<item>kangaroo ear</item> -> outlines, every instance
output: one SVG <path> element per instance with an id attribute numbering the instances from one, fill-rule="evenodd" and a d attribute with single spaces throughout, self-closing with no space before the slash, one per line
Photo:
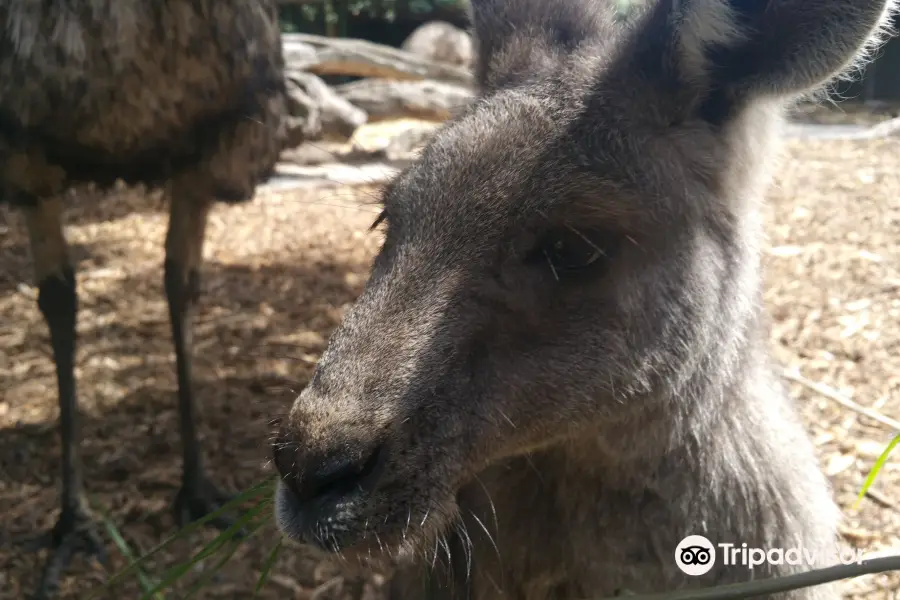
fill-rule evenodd
<path id="1" fill-rule="evenodd" d="M 602 19 L 603 13 L 611 13 L 612 8 L 596 0 L 470 0 L 469 12 L 476 56 L 475 67 L 476 81 L 483 94 L 499 88 L 514 85 L 541 72 L 543 68 L 551 68 L 560 57 L 570 53 L 585 41 L 602 34 L 609 19 Z"/>
<path id="2" fill-rule="evenodd" d="M 725 102 L 740 102 L 750 96 L 790 97 L 812 91 L 836 76 L 859 64 L 884 40 L 891 17 L 896 11 L 898 0 L 662 0 L 644 24 L 641 47 L 665 51 L 666 56 L 657 56 L 657 63 L 671 70 L 678 80 Z"/>

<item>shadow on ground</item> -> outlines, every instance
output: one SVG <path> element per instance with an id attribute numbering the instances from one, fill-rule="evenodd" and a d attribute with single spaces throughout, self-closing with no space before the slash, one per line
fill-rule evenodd
<path id="1" fill-rule="evenodd" d="M 289 407 L 293 392 L 304 386 L 332 328 L 339 322 L 342 308 L 359 294 L 361 285 L 348 283 L 347 273 L 364 271 L 360 263 L 325 262 L 320 258 L 310 265 L 299 259 L 258 266 L 210 262 L 204 268 L 204 290 L 195 324 L 195 381 L 203 446 L 211 479 L 230 491 L 242 490 L 270 476 L 268 440 L 271 420 Z M 170 506 L 180 481 L 180 447 L 176 407 L 174 361 L 158 263 L 132 269 L 103 292 L 82 293 L 79 326 L 78 377 L 83 433 L 82 452 L 88 493 L 134 545 L 147 550 L 176 530 Z M 1 410 L 21 416 L 0 429 L 0 598 L 21 598 L 33 588 L 41 555 L 23 555 L 16 539 L 49 529 L 56 518 L 59 447 L 56 416 L 56 394 L 47 332 L 32 299 L 18 285 L 29 278 L 30 264 L 21 258 L 25 241 L 21 235 L 3 239 L 4 275 L 0 284 L 0 307 L 14 303 L 22 315 L 21 322 L 0 327 Z M 300 578 L 277 578 L 260 597 L 283 597 L 286 587 L 321 585 L 317 579 L 335 577 L 314 564 L 295 566 L 308 558 L 296 552 L 280 561 L 280 567 Z M 88 561 L 76 560 L 59 598 L 81 598 L 104 578 Z M 91 282 L 115 241 L 103 240 L 102 250 L 87 243 L 75 249 L 87 265 L 78 284 Z M 239 594 L 254 588 L 243 571 L 231 577 L 225 572 L 202 597 L 218 597 L 230 589 Z M 260 567 L 276 536 L 270 529 L 237 555 Z M 187 551 L 215 535 L 212 531 L 199 534 L 152 564 L 161 569 L 187 557 Z M 137 597 L 133 580 L 120 589 L 115 596 Z M 125 564 L 112 544 L 108 546 L 118 568 Z"/>

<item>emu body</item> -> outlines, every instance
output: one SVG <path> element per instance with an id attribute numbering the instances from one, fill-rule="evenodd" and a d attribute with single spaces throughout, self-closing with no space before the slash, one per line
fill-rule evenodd
<path id="1" fill-rule="evenodd" d="M 659 592 L 789 574 L 805 566 L 769 563 L 752 570 L 718 561 L 706 574 L 690 577 L 675 565 L 676 545 L 688 535 L 762 549 L 803 547 L 823 566 L 836 562 L 838 512 L 806 433 L 768 360 L 760 277 L 761 215 L 786 104 L 853 68 L 881 39 L 895 0 L 652 0 L 627 19 L 617 18 L 614 3 L 597 0 L 471 0 L 479 99 L 437 133 L 416 163 L 398 175 L 383 193 L 385 239 L 364 291 L 332 336 L 311 379 L 284 419 L 272 453 L 281 477 L 275 515 L 283 534 L 351 560 L 383 557 L 397 564 L 393 598 L 564 600 L 607 597 L 623 592 Z M 778 600 L 836 599 L 836 589 L 824 586 L 778 595 Z"/>
<path id="2" fill-rule="evenodd" d="M 11 202 L 25 213 L 39 294 L 38 305 L 49 327 L 57 371 L 62 445 L 62 511 L 55 529 L 38 543 L 54 549 L 36 594 L 41 598 L 51 594 L 73 551 L 102 551 L 84 502 L 74 373 L 77 300 L 76 282 L 63 230 L 65 191 L 89 182 L 105 188 L 117 181 L 166 189 L 170 207 L 164 276 L 176 356 L 184 474 L 176 505 L 180 523 L 200 517 L 217 507 L 224 496 L 205 479 L 195 428 L 195 410 L 191 382 L 191 312 L 197 298 L 206 218 L 214 202 L 241 202 L 251 199 L 258 184 L 270 176 L 284 143 L 285 90 L 280 32 L 274 0 L 0 0 L 0 202 Z"/>

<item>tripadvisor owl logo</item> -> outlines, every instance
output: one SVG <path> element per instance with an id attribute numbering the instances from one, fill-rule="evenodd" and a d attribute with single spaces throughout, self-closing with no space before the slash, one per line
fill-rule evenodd
<path id="1" fill-rule="evenodd" d="M 721 542 L 714 546 L 706 537 L 699 535 L 689 535 L 680 542 L 675 550 L 675 558 L 678 568 L 684 573 L 690 576 L 698 576 L 706 574 L 715 566 L 717 558 L 723 567 L 742 567 L 752 570 L 762 565 L 807 565 L 813 567 L 820 565 L 824 557 L 820 553 L 820 549 L 810 549 L 801 545 L 785 549 L 779 548 L 766 549 L 750 547 L 746 543 L 738 544 Z M 852 548 L 845 549 L 838 547 L 836 555 L 842 565 L 861 564 L 865 559 L 864 550 Z"/>
<path id="2" fill-rule="evenodd" d="M 696 535 L 690 535 L 682 540 L 676 548 L 675 553 L 676 564 L 683 573 L 692 576 L 700 576 L 710 571 L 715 563 L 716 553 L 714 545 L 704 536 Z"/>

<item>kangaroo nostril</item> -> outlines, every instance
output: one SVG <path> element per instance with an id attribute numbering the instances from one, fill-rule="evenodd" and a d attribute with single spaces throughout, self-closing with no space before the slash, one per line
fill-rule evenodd
<path id="1" fill-rule="evenodd" d="M 344 458 L 336 458 L 323 464 L 308 481 L 308 493 L 312 496 L 321 496 L 327 494 L 342 496 L 350 493 L 360 488 L 365 490 L 377 477 L 382 458 L 385 453 L 384 446 L 379 446 L 363 460 L 355 460 Z"/>
<path id="2" fill-rule="evenodd" d="M 285 483 L 300 502 L 307 502 L 326 495 L 338 498 L 348 495 L 358 490 L 369 491 L 373 488 L 383 469 L 387 456 L 386 445 L 379 445 L 371 452 L 360 457 L 357 453 L 332 455 L 320 461 L 311 461 L 308 456 L 305 460 L 299 458 L 289 466 L 286 460 L 275 460 L 280 472 L 286 476 Z"/>

